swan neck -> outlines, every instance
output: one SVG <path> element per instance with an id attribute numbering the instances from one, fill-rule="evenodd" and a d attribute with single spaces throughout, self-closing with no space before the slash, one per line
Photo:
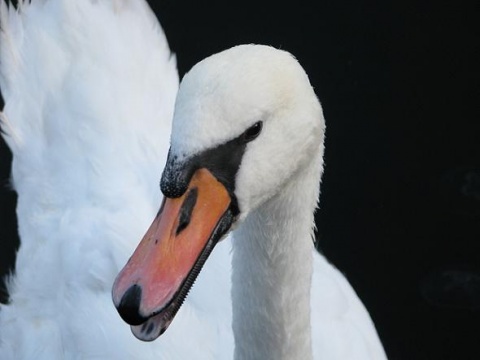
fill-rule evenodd
<path id="1" fill-rule="evenodd" d="M 233 304 L 233 328 L 235 340 L 235 359 L 312 359 L 310 313 L 310 297 L 312 270 L 314 213 L 317 203 L 322 165 L 322 158 L 318 155 L 305 168 L 300 170 L 277 195 L 248 216 L 235 233 L 233 244 L 232 298 Z"/>

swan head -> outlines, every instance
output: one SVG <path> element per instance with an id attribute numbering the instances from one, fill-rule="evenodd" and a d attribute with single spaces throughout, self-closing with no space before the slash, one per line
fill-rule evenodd
<path id="1" fill-rule="evenodd" d="M 133 333 L 141 340 L 153 340 L 163 333 L 172 321 L 200 270 L 216 243 L 255 209 L 281 191 L 297 173 L 311 161 L 313 155 L 322 150 L 325 125 L 320 104 L 303 69 L 290 53 L 261 45 L 240 45 L 209 57 L 195 65 L 182 80 L 176 102 L 172 130 L 170 151 L 160 184 L 165 199 L 156 218 L 135 252 L 117 278 L 113 288 L 113 300 L 122 318 L 131 325 Z"/>

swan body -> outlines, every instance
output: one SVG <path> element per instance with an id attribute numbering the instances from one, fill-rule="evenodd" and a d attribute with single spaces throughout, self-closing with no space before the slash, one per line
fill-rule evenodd
<path id="1" fill-rule="evenodd" d="M 158 188 L 158 179 L 170 145 L 171 121 L 178 82 L 175 57 L 171 54 L 162 29 L 143 0 L 38 0 L 19 3 L 18 10 L 0 2 L 0 85 L 6 106 L 0 116 L 3 135 L 13 154 L 12 181 L 18 196 L 17 213 L 21 243 L 17 256 L 16 271 L 9 281 L 10 304 L 0 306 L 0 359 L 226 359 L 237 358 L 270 358 L 265 351 L 291 335 L 290 347 L 306 356 L 289 358 L 362 359 L 384 359 L 385 355 L 369 315 L 342 274 L 314 251 L 311 233 L 322 166 L 323 120 L 320 108 L 309 87 L 304 89 L 318 118 L 312 150 L 298 168 L 303 182 L 289 182 L 296 177 L 278 165 L 276 176 L 281 182 L 254 195 L 248 193 L 251 167 L 246 165 L 237 189 L 246 191 L 238 197 L 240 211 L 235 242 L 227 238 L 216 246 L 174 320 L 160 339 L 148 343 L 137 340 L 116 312 L 111 302 L 111 286 L 158 209 L 162 196 Z M 223 142 L 242 130 L 247 123 L 228 115 L 224 124 L 215 122 L 224 107 L 212 106 L 204 121 L 187 121 L 193 102 L 187 101 L 199 88 L 186 85 L 176 106 L 171 142 L 173 150 L 180 156 L 192 155 Z M 272 302 L 268 288 L 234 286 L 236 280 L 248 278 L 248 271 L 261 269 L 265 272 L 279 270 L 280 266 L 258 268 L 260 261 L 243 262 L 254 244 L 261 259 L 288 250 L 288 243 L 261 242 L 263 238 L 271 240 L 275 231 L 302 239 L 293 251 L 302 259 L 294 272 L 278 272 L 264 277 L 288 305 L 297 302 L 300 312 L 281 314 L 281 308 L 259 310 L 258 298 Z M 275 194 L 279 187 L 285 190 L 285 201 L 292 209 L 287 185 L 309 187 L 302 195 L 306 205 L 294 218 L 302 233 L 295 232 L 293 226 L 278 228 L 274 217 L 292 215 L 296 213 L 281 206 L 282 200 Z M 279 337 L 268 336 L 261 330 L 251 333 L 253 316 L 259 316 L 269 328 L 291 324 L 296 333 L 287 333 L 278 328 Z M 270 48 L 247 46 L 234 50 L 247 59 L 255 51 L 270 53 Z M 245 165 L 256 159 L 254 149 L 265 142 L 257 141 L 244 154 Z M 273 286 L 278 281 L 298 282 L 296 289 Z M 263 116 L 266 108 L 251 106 L 249 115 Z M 246 241 L 260 228 L 266 233 L 255 241 Z M 275 128 L 265 122 L 263 134 L 274 134 Z M 248 347 L 249 336 L 258 335 L 257 342 Z M 242 304 L 258 311 L 254 313 L 242 310 Z M 293 289 L 299 296 L 289 298 L 288 293 Z M 238 109 L 230 108 L 230 115 L 239 114 Z M 283 92 L 282 99 L 287 100 L 291 92 Z M 201 71 L 202 76 L 213 76 L 209 71 Z M 307 82 L 306 75 L 292 68 Z M 254 100 L 245 98 L 233 103 Z M 228 53 L 222 60 L 229 62 Z M 268 81 L 271 90 L 276 85 Z"/>
<path id="2" fill-rule="evenodd" d="M 205 286 L 193 291 L 179 315 L 179 321 L 163 341 L 148 343 L 138 341 L 118 315 L 111 301 L 111 286 L 116 275 L 128 258 L 157 210 L 161 195 L 158 185 L 158 177 L 167 155 L 174 101 L 178 86 L 178 75 L 175 58 L 170 52 L 164 34 L 152 12 L 143 1 L 48 0 L 25 2 L 17 10 L 1 2 L 0 84 L 5 103 L 1 119 L 5 139 L 13 153 L 12 176 L 13 185 L 18 194 L 17 212 L 21 245 L 17 255 L 16 270 L 9 282 L 10 304 L 0 307 L 0 360 L 111 359 L 191 359 L 192 349 L 203 349 L 202 359 L 226 359 L 234 344 L 229 325 L 223 321 L 231 309 L 211 301 L 210 291 L 219 292 L 229 285 L 230 257 L 227 243 L 199 281 Z M 208 282 L 209 271 L 226 275 L 213 277 Z M 184 336 L 188 336 L 191 348 L 185 346 Z"/>

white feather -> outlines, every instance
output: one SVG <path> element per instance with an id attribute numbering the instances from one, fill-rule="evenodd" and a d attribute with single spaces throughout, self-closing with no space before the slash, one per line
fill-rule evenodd
<path id="1" fill-rule="evenodd" d="M 184 346 L 186 336 L 194 348 L 201 348 L 224 359 L 220 352 L 229 342 L 229 324 L 214 322 L 215 309 L 228 314 L 229 308 L 215 307 L 208 292 L 229 285 L 229 256 L 226 244 L 218 253 L 226 253 L 206 268 L 205 276 L 212 271 L 221 273 L 205 286 L 194 289 L 171 332 L 156 343 L 141 343 L 131 334 L 129 326 L 120 319 L 111 301 L 111 286 L 116 275 L 126 261 L 156 213 L 161 199 L 158 182 L 169 146 L 170 125 L 178 82 L 175 57 L 170 52 L 163 31 L 145 2 L 132 0 L 112 1 L 91 1 L 51 0 L 22 3 L 18 11 L 1 1 L 1 86 L 6 105 L 2 114 L 5 138 L 13 153 L 12 178 L 19 197 L 17 211 L 21 244 L 17 257 L 16 272 L 10 287 L 11 304 L 0 309 L 0 359 L 188 359 L 192 349 Z M 210 341 L 224 332 L 223 343 Z"/>

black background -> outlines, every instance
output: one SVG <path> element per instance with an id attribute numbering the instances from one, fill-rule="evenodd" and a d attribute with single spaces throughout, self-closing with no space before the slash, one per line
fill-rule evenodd
<path id="1" fill-rule="evenodd" d="M 291 51 L 305 68 L 322 103 L 327 123 L 326 166 L 322 184 L 321 207 L 316 216 L 320 250 L 344 272 L 370 312 L 390 359 L 480 359 L 478 343 L 480 336 L 480 180 L 479 87 L 478 4 L 474 1 L 420 1 L 342 0 L 281 2 L 243 1 L 204 2 L 164 0 L 151 5 L 157 14 L 177 57 L 180 76 L 203 57 L 240 43 L 263 43 Z M 12 262 L 16 236 L 14 208 L 15 196 L 8 188 L 10 156 L 3 142 L 0 147 L 0 240 L 0 271 L 5 272 Z"/>

